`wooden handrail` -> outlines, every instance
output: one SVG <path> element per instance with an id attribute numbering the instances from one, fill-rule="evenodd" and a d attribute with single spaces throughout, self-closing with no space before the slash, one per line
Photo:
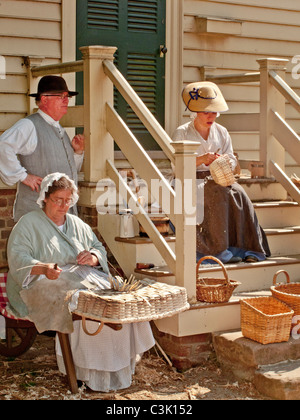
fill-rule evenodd
<path id="1" fill-rule="evenodd" d="M 77 61 L 70 62 L 51 64 L 53 65 L 43 65 L 45 66 L 32 67 L 31 72 L 33 77 L 38 77 L 50 74 L 61 74 L 68 73 L 79 72 L 83 71 L 83 63 L 82 59 Z"/>
<path id="2" fill-rule="evenodd" d="M 174 157 L 174 149 L 172 146 L 172 141 L 170 138 L 158 122 L 136 93 L 113 63 L 109 60 L 103 60 L 104 73 L 108 76 L 125 100 L 128 103 L 158 144 L 165 153 L 169 160 L 173 163 L 175 162 Z"/>
<path id="3" fill-rule="evenodd" d="M 300 111 L 300 98 L 288 84 L 273 70 L 269 70 L 270 81 L 277 89 L 287 100 L 299 113 Z"/>
<path id="4" fill-rule="evenodd" d="M 234 83 L 253 82 L 259 82 L 260 80 L 260 72 L 255 72 L 251 73 L 232 74 L 226 75 L 208 75 L 205 79 L 205 80 L 215 82 L 213 83 L 220 84 Z"/>
<path id="5" fill-rule="evenodd" d="M 273 135 L 290 155 L 295 159 L 298 164 L 300 164 L 300 152 L 299 154 L 300 146 L 300 138 L 297 134 L 286 122 L 277 112 L 271 111 L 271 130 Z"/>
<path id="6" fill-rule="evenodd" d="M 300 204 L 300 192 L 299 190 L 291 180 L 280 167 L 278 164 L 271 160 L 270 163 L 270 169 L 276 180 L 276 181 L 280 183 L 294 200 Z"/>
<path id="7" fill-rule="evenodd" d="M 161 200 L 159 196 L 155 198 L 160 204 L 164 212 L 171 220 L 174 225 L 176 224 L 174 213 L 175 192 L 148 155 L 138 141 L 133 135 L 124 122 L 110 104 L 107 104 L 106 111 L 106 121 L 107 129 L 118 145 L 134 169 L 138 172 L 139 176 L 145 180 L 150 188 L 152 180 L 158 180 L 160 183 L 164 191 L 162 195 L 168 196 L 167 204 L 164 204 L 164 200 Z M 155 196 L 154 191 L 150 192 Z"/>
<path id="8" fill-rule="evenodd" d="M 174 273 L 176 272 L 176 257 L 174 253 L 164 238 L 159 232 L 142 206 L 139 204 L 137 199 L 129 187 L 124 181 L 112 162 L 109 159 L 107 162 L 107 171 L 109 176 L 114 182 L 119 192 L 119 185 L 122 185 L 122 189 L 126 192 L 127 197 L 123 197 L 128 202 L 134 203 L 134 207 L 138 209 L 138 212 L 134 214 L 139 222 L 143 227 L 168 266 L 170 270 Z"/>

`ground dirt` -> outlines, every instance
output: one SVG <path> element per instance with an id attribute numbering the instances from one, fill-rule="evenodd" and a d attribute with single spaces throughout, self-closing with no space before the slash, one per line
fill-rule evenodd
<path id="1" fill-rule="evenodd" d="M 75 395 L 70 393 L 66 378 L 57 369 L 53 337 L 38 335 L 33 345 L 27 353 L 15 359 L 10 359 L 0 356 L 0 400 L 144 400 L 166 400 L 170 401 L 181 400 L 262 400 L 266 399 L 256 391 L 254 387 L 247 382 L 238 382 L 224 374 L 213 356 L 201 366 L 190 369 L 183 373 L 171 367 L 155 347 L 145 354 L 137 366 L 131 387 L 117 392 L 104 393 L 94 392 L 86 388 L 84 384 L 79 388 L 79 393 Z"/>

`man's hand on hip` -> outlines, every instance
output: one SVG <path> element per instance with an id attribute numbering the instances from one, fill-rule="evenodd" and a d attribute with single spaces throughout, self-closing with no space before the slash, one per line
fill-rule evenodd
<path id="1" fill-rule="evenodd" d="M 30 174 L 26 175 L 28 176 L 21 182 L 31 188 L 32 191 L 36 191 L 39 192 L 41 183 L 42 182 L 42 178 L 38 176 Z"/>

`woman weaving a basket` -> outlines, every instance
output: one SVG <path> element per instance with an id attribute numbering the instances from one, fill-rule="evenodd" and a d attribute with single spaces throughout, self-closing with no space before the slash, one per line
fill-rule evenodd
<path id="1" fill-rule="evenodd" d="M 105 325 L 99 335 L 93 337 L 84 333 L 80 320 L 73 323 L 69 306 L 72 296 L 79 289 L 88 289 L 88 284 L 101 289 L 110 289 L 106 251 L 89 226 L 76 216 L 67 213 L 70 207 L 75 204 L 78 198 L 76 185 L 65 174 L 53 173 L 44 178 L 41 185 L 41 192 L 37 202 L 41 208 L 22 217 L 12 231 L 8 243 L 8 261 L 10 269 L 8 274 L 7 291 L 11 310 L 17 317 L 32 320 L 39 332 L 50 330 L 70 334 L 70 342 L 73 355 L 77 379 L 85 382 L 92 390 L 105 392 L 130 387 L 136 356 L 150 349 L 155 344 L 149 322 L 124 324 L 121 330 L 116 331 Z M 59 341 L 56 339 L 56 351 L 59 370 L 65 372 Z M 96 331 L 98 323 L 86 320 L 88 331 Z"/>
<path id="2" fill-rule="evenodd" d="M 229 186 L 222 186 L 215 182 L 211 177 L 210 165 L 218 163 L 217 159 L 222 155 L 225 160 L 233 172 L 238 162 L 234 155 L 230 136 L 227 129 L 215 122 L 218 113 L 227 111 L 228 107 L 218 86 L 210 82 L 197 82 L 186 86 L 182 94 L 184 103 L 190 111 L 197 114 L 192 121 L 181 126 L 177 129 L 172 137 L 173 141 L 179 141 L 186 140 L 199 142 L 197 161 L 197 179 L 204 180 L 204 196 L 204 218 L 202 223 L 197 226 L 197 261 L 204 256 L 211 255 L 216 257 L 224 263 L 234 263 L 242 261 L 251 262 L 261 261 L 271 255 L 265 233 L 259 225 L 255 211 L 251 202 L 244 190 L 234 179 Z"/>

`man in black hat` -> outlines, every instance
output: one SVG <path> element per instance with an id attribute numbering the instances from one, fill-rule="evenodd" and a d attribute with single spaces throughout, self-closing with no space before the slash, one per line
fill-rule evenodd
<path id="1" fill-rule="evenodd" d="M 84 148 L 84 135 L 76 135 L 71 141 L 64 129 L 59 123 L 60 119 L 67 113 L 69 98 L 78 94 L 78 92 L 70 91 L 64 79 L 58 76 L 46 75 L 39 81 L 37 93 L 28 95 L 35 97 L 38 108 L 37 112 L 25 118 L 20 120 L 0 136 L 0 175 L 4 183 L 11 185 L 17 183 L 18 187 L 14 211 L 14 220 L 17 221 L 24 214 L 37 208 L 36 200 L 37 200 L 41 182 L 46 175 L 56 172 L 65 173 L 77 183 L 77 173 L 82 165 Z"/>

